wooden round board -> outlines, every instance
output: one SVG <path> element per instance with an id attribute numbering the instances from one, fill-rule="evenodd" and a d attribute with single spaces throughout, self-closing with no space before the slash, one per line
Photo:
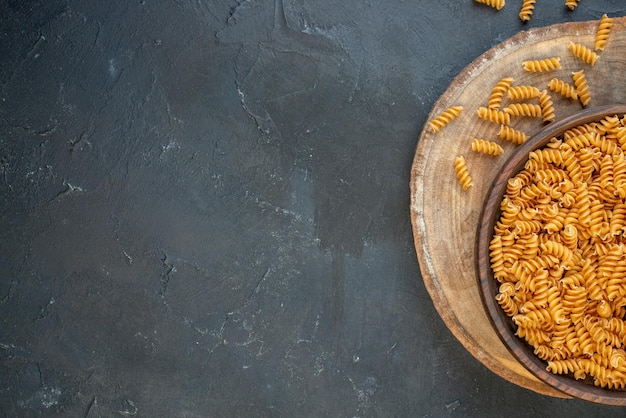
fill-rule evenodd
<path id="1" fill-rule="evenodd" d="M 504 77 L 513 77 L 512 86 L 534 86 L 549 93 L 553 101 L 557 120 L 571 115 L 584 108 L 579 101 L 566 98 L 548 89 L 550 79 L 558 78 L 573 85 L 572 73 L 584 70 L 591 96 L 588 108 L 626 102 L 626 59 L 623 52 L 626 48 L 626 17 L 615 17 L 605 49 L 596 51 L 599 57 L 593 66 L 574 56 L 569 48 L 570 42 L 583 45 L 592 50 L 599 21 L 572 22 L 524 31 L 496 46 L 479 57 L 458 75 L 434 106 L 429 116 L 429 121 L 451 106 L 463 106 L 461 114 L 436 133 L 426 122 L 417 146 L 411 173 L 411 217 L 416 250 L 424 282 L 438 312 L 450 330 L 469 352 L 493 372 L 513 383 L 542 394 L 558 397 L 569 397 L 537 379 L 518 362 L 499 339 L 483 307 L 477 282 L 475 260 L 475 242 L 479 216 L 489 187 L 501 167 L 517 145 L 499 137 L 500 124 L 478 118 L 477 109 L 487 106 L 493 87 Z M 523 61 L 560 57 L 561 68 L 552 71 L 532 72 L 523 70 Z M 530 135 L 543 126 L 542 118 L 512 116 L 510 126 Z M 465 157 L 474 186 L 466 190 L 462 188 L 454 170 L 454 159 L 460 155 Z M 473 137 L 496 142 L 504 148 L 504 154 L 493 156 L 471 151 Z M 538 99 L 512 100 L 505 95 L 501 107 L 520 101 L 538 104 Z"/>

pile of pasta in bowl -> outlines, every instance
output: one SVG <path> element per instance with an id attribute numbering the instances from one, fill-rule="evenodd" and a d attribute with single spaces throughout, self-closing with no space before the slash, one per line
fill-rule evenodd
<path id="1" fill-rule="evenodd" d="M 585 391 L 578 383 L 620 393 L 626 388 L 626 104 L 586 110 L 551 127 L 525 143 L 509 160 L 489 191 L 479 226 L 478 265 L 483 301 L 501 336 L 519 360 L 543 380 L 578 397 Z M 571 387 L 558 376 L 563 376 L 576 384 Z"/>

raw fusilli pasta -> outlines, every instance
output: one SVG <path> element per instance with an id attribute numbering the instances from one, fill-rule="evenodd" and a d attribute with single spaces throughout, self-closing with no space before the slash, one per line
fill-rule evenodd
<path id="1" fill-rule="evenodd" d="M 498 135 L 501 138 L 519 145 L 526 141 L 529 137 L 528 135 L 521 131 L 510 127 L 505 125 L 501 125 Z"/>
<path id="2" fill-rule="evenodd" d="M 480 107 L 477 111 L 477 115 L 481 118 L 491 122 L 498 123 L 504 125 L 510 125 L 510 116 L 508 113 L 498 110 L 484 107 Z"/>
<path id="3" fill-rule="evenodd" d="M 588 48 L 581 44 L 570 42 L 568 48 L 574 55 L 576 57 L 584 62 L 589 64 L 593 66 L 596 62 L 599 57 L 594 51 Z"/>
<path id="4" fill-rule="evenodd" d="M 565 6 L 569 8 L 570 10 L 574 10 L 577 7 L 578 3 L 581 0 L 565 0 Z"/>
<path id="5" fill-rule="evenodd" d="M 522 64 L 524 70 L 531 72 L 537 72 L 552 71 L 561 68 L 560 61 L 560 57 L 551 57 L 549 58 L 541 59 L 524 61 Z"/>
<path id="6" fill-rule="evenodd" d="M 511 283 L 506 283 L 501 286 L 500 291 L 496 296 L 496 300 L 500 305 L 507 315 L 512 316 L 518 314 L 518 306 L 513 299 L 513 292 L 510 293 L 503 289 L 503 287 Z"/>
<path id="7" fill-rule="evenodd" d="M 454 161 L 454 166 L 457 176 L 462 187 L 465 190 L 473 186 L 473 183 L 466 164 L 465 158 L 462 156 L 457 156 Z"/>
<path id="8" fill-rule="evenodd" d="M 604 14 L 601 19 L 598 28 L 596 32 L 594 46 L 594 51 L 603 50 L 606 46 L 611 28 L 613 23 L 613 19 Z"/>
<path id="9" fill-rule="evenodd" d="M 520 20 L 524 21 L 528 21 L 531 19 L 536 1 L 537 0 L 523 0 L 522 6 L 519 15 Z"/>
<path id="10" fill-rule="evenodd" d="M 520 86 L 513 86 L 508 89 L 508 98 L 512 100 L 523 100 L 535 98 L 539 96 L 540 90 L 534 86 L 530 86 L 522 85 Z"/>
<path id="11" fill-rule="evenodd" d="M 501 10 L 505 5 L 505 0 L 474 0 L 478 3 L 484 4 L 491 7 L 496 9 L 497 10 Z"/>
<path id="12" fill-rule="evenodd" d="M 578 93 L 576 87 L 564 81 L 557 78 L 554 78 L 549 81 L 548 88 L 552 91 L 560 94 L 564 97 L 569 98 L 573 100 L 578 100 Z"/>
<path id="13" fill-rule="evenodd" d="M 512 103 L 507 106 L 503 111 L 513 116 L 541 117 L 541 109 L 540 105 L 527 103 Z"/>
<path id="14" fill-rule="evenodd" d="M 430 121 L 429 123 L 432 129 L 436 132 L 444 127 L 454 119 L 462 112 L 463 108 L 462 106 L 452 106 L 447 109 L 439 115 Z"/>
<path id="15" fill-rule="evenodd" d="M 572 74 L 574 84 L 578 93 L 578 97 L 580 102 L 583 106 L 588 106 L 590 102 L 591 97 L 588 85 L 584 71 L 585 70 L 581 70 Z"/>
<path id="16" fill-rule="evenodd" d="M 626 300 L 626 152 L 621 148 L 617 134 L 624 126 L 626 117 L 610 116 L 600 121 L 572 128 L 561 138 L 553 139 L 543 148 L 530 152 L 524 169 L 508 181 L 505 193 L 500 205 L 501 215 L 495 226 L 489 249 L 494 278 L 501 284 L 494 298 L 516 326 L 516 335 L 532 346 L 536 355 L 546 362 L 546 370 L 556 374 L 570 374 L 579 379 L 590 377 L 598 387 L 626 388 L 626 324 L 624 320 Z"/>
<path id="17" fill-rule="evenodd" d="M 507 77 L 500 80 L 494 87 L 489 98 L 488 104 L 487 108 L 499 110 L 499 109 L 504 96 L 507 91 L 514 80 L 512 77 Z"/>
<path id="18" fill-rule="evenodd" d="M 488 141 L 482 139 L 474 138 L 472 141 L 471 146 L 472 150 L 478 152 L 494 156 L 498 155 L 504 152 L 503 148 L 498 144 L 496 142 Z"/>
<path id="19" fill-rule="evenodd" d="M 546 90 L 542 90 L 539 95 L 539 99 L 543 121 L 545 123 L 553 122 L 556 116 L 554 107 L 553 102 L 551 97 Z"/>

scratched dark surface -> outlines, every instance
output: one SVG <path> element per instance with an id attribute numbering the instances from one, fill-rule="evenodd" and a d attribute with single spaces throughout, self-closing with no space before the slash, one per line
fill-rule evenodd
<path id="1" fill-rule="evenodd" d="M 517 19 L 518 5 L 511 1 L 500 13 L 469 0 L 381 1 L 225 0 L 83 2 L 76 0 L 0 0 L 0 417 L 50 416 L 55 417 L 225 417 L 618 416 L 619 409 L 541 396 L 499 378 L 467 353 L 442 323 L 424 287 L 415 254 L 409 216 L 409 173 L 417 139 L 432 105 L 457 73 L 481 53 L 525 28 L 626 13 L 624 2 L 582 0 L 575 11 L 566 10 L 561 1 L 538 2 L 532 21 L 525 26 Z"/>

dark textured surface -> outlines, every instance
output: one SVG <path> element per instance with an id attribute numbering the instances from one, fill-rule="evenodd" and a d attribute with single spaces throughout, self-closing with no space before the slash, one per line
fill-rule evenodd
<path id="1" fill-rule="evenodd" d="M 302 0 L 81 2 L 73 0 L 2 0 L 0 8 L 0 416 L 154 417 L 255 416 L 575 416 L 617 416 L 620 409 L 541 396 L 498 378 L 467 353 L 441 322 L 421 281 L 411 235 L 408 180 L 416 140 L 432 105 L 457 73 L 482 52 L 525 28 L 626 13 L 623 2 L 582 0 L 572 13 L 559 2 L 538 2 L 532 22 L 522 26 L 512 1 L 500 13 L 468 0 L 307 2 Z"/>

